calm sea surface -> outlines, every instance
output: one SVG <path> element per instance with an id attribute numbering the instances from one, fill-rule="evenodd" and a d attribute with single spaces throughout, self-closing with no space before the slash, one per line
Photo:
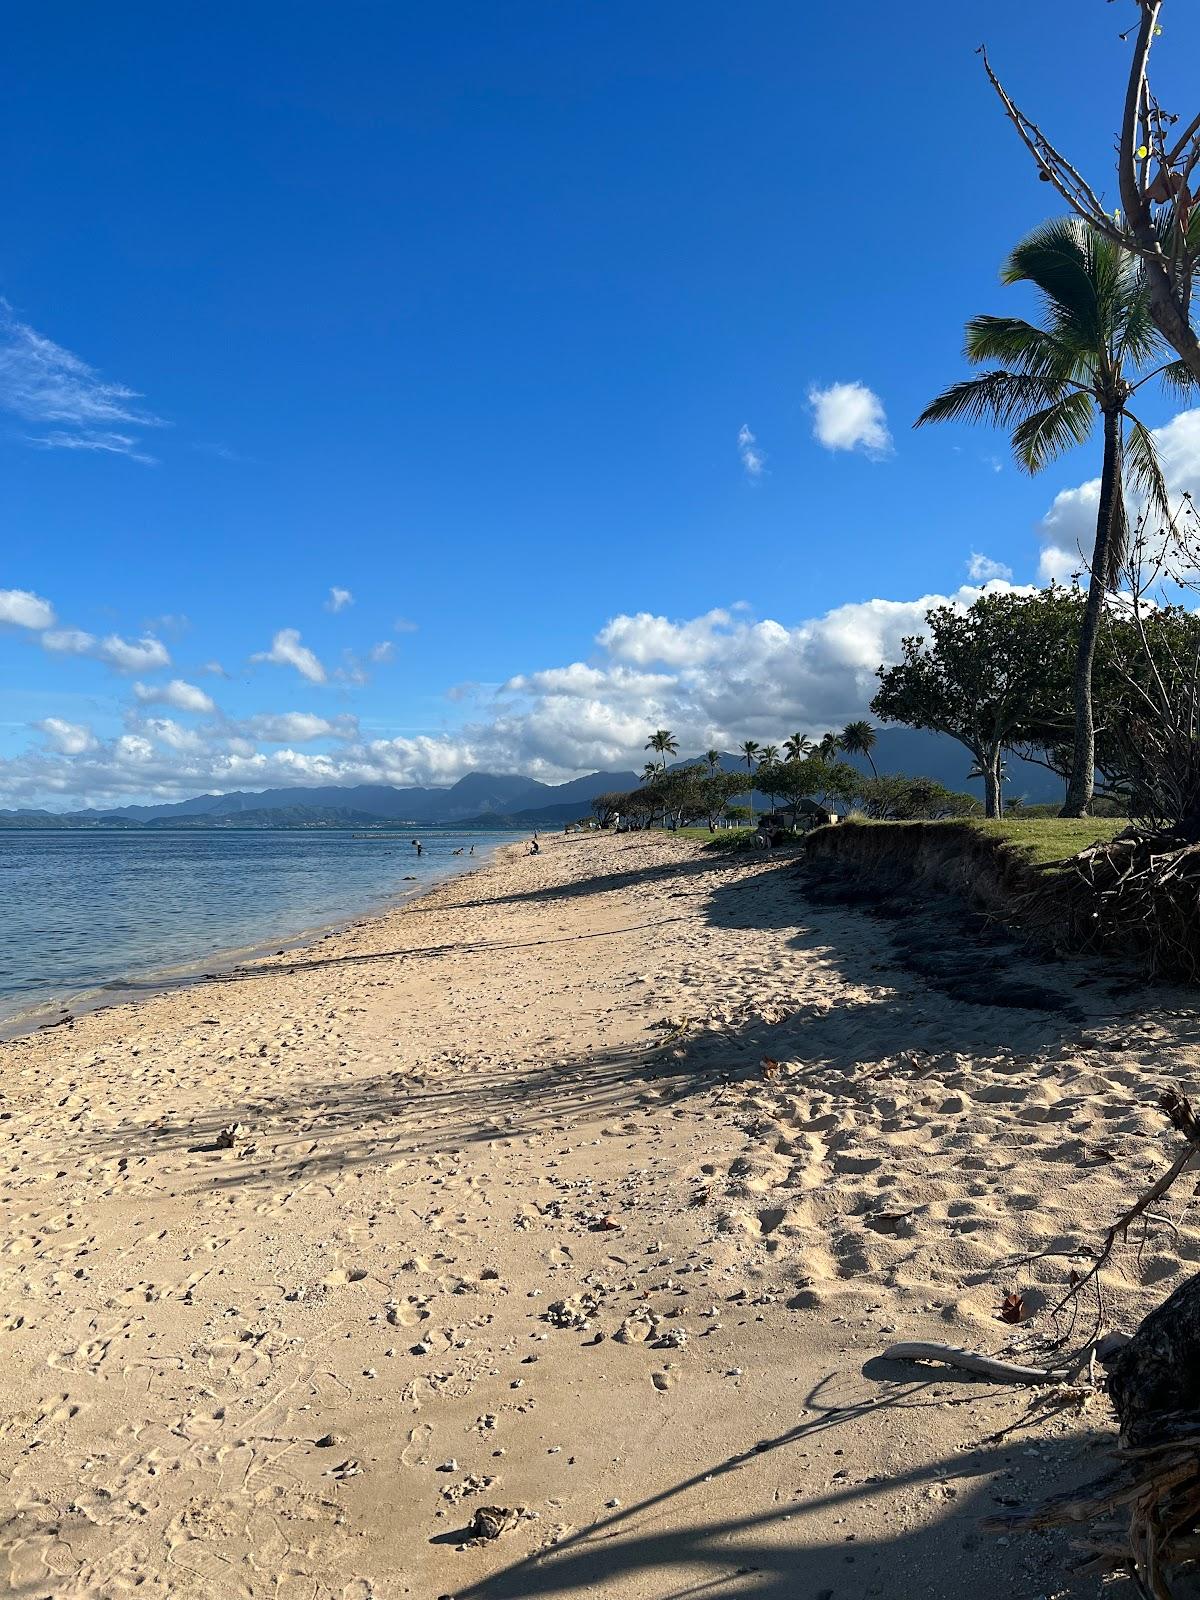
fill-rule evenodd
<path id="1" fill-rule="evenodd" d="M 361 915 L 481 863 L 498 843 L 514 841 L 514 833 L 417 831 L 425 850 L 418 859 L 409 837 L 355 839 L 350 832 L 310 832 L 0 833 L 0 1022 L 38 1005 L 98 989 L 118 991 L 128 985 L 232 951 L 287 940 L 308 930 Z"/>

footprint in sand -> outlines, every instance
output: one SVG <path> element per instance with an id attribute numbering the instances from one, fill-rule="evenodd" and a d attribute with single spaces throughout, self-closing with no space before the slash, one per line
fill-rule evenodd
<path id="1" fill-rule="evenodd" d="M 400 1455 L 401 1464 L 408 1467 L 427 1467 L 432 1459 L 430 1451 L 433 1434 L 433 1428 L 427 1424 L 421 1424 L 410 1431 L 408 1443 Z"/>

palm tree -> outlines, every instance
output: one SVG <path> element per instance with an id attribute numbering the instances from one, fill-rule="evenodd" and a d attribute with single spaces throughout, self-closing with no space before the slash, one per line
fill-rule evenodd
<path id="1" fill-rule="evenodd" d="M 1014 317 L 977 316 L 966 325 L 965 355 L 972 364 L 996 362 L 1002 365 L 950 387 L 927 407 L 915 425 L 954 419 L 985 420 L 1009 429 L 1016 463 L 1031 475 L 1091 436 L 1097 416 L 1102 422 L 1103 462 L 1094 547 L 1075 667 L 1073 768 L 1062 815 L 1082 816 L 1093 796 L 1095 756 L 1091 676 L 1106 592 L 1116 587 L 1128 550 L 1129 526 L 1124 497 L 1125 479 L 1165 522 L 1171 518 L 1168 497 L 1152 436 L 1129 408 L 1131 397 L 1156 375 L 1182 392 L 1195 382 L 1181 361 L 1167 361 L 1150 372 L 1143 371 L 1165 348 L 1151 318 L 1143 264 L 1078 217 L 1047 222 L 1019 244 L 1001 270 L 1003 283 L 1031 282 L 1042 301 L 1043 327 Z"/>
<path id="2" fill-rule="evenodd" d="M 755 760 L 760 754 L 760 746 L 754 740 L 746 740 L 739 747 L 739 751 L 744 758 L 749 772 L 753 773 Z M 754 816 L 753 797 L 753 782 L 751 780 L 749 798 L 750 821 L 753 827 Z"/>
<path id="3" fill-rule="evenodd" d="M 714 776 L 720 764 L 721 758 L 721 752 L 714 748 L 707 750 L 704 754 L 704 759 L 707 763 L 710 777 Z"/>
<path id="4" fill-rule="evenodd" d="M 822 736 L 816 750 L 822 760 L 828 760 L 838 750 L 838 738 L 834 733 L 828 732 Z"/>
<path id="5" fill-rule="evenodd" d="M 838 742 L 842 750 L 849 754 L 859 754 L 865 756 L 870 765 L 873 776 L 877 778 L 878 774 L 873 760 L 872 751 L 877 742 L 877 734 L 871 723 L 865 719 L 849 722 L 844 728 Z"/>
<path id="6" fill-rule="evenodd" d="M 759 764 L 772 764 L 777 762 L 779 758 L 779 747 L 773 744 L 769 744 L 760 748 L 758 755 Z"/>
<path id="7" fill-rule="evenodd" d="M 784 740 L 784 750 L 788 760 L 799 761 L 809 754 L 813 747 L 812 741 L 806 736 L 798 732 Z"/>
<path id="8" fill-rule="evenodd" d="M 654 751 L 661 757 L 661 769 L 665 774 L 667 754 L 676 754 L 679 746 L 672 733 L 668 730 L 659 729 L 652 733 L 643 748 Z"/>
<path id="9" fill-rule="evenodd" d="M 659 776 L 659 767 L 657 762 L 652 761 L 646 763 L 643 768 L 642 775 L 642 783 L 652 783 Z"/>

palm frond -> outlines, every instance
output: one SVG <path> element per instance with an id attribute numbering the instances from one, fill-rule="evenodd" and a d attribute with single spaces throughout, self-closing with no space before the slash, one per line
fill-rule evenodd
<path id="1" fill-rule="evenodd" d="M 1045 377 L 1000 370 L 986 373 L 951 386 L 929 404 L 913 426 L 950 420 L 988 421 L 1006 428 L 1033 410 L 1053 405 L 1064 396 L 1064 384 Z M 1088 396 L 1082 396 L 1085 403 L 1090 406 Z"/>
<path id="2" fill-rule="evenodd" d="M 1079 367 L 1078 354 L 1064 348 L 1052 335 L 1023 319 L 1018 318 L 983 315 L 970 319 L 965 328 L 965 356 L 973 365 L 991 361 L 1002 363 L 1004 368 L 1024 374 L 1063 381 L 1075 375 Z"/>
<path id="3" fill-rule="evenodd" d="M 1197 389 L 1200 385 L 1188 366 L 1180 359 L 1167 364 L 1159 375 L 1159 380 L 1168 391 L 1181 398 L 1194 398 Z"/>
<path id="4" fill-rule="evenodd" d="M 1094 403 L 1090 394 L 1074 391 L 1059 398 L 1049 405 L 1027 416 L 1012 431 L 1012 448 L 1018 464 L 1031 474 L 1039 472 L 1051 461 L 1087 439 L 1091 433 L 1094 421 Z"/>
<path id="5" fill-rule="evenodd" d="M 1171 521 L 1172 513 L 1169 494 L 1153 435 L 1139 419 L 1129 416 L 1130 428 L 1125 441 L 1123 457 L 1126 475 L 1132 488 L 1164 526 Z"/>

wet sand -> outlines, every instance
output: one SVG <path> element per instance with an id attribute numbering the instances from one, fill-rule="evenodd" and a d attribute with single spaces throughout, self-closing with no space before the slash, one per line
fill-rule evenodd
<path id="1" fill-rule="evenodd" d="M 1168 1149 L 1153 1102 L 1164 1081 L 1195 1093 L 1200 1030 L 1193 996 L 1140 997 L 1067 964 L 1038 970 L 1039 1008 L 989 1004 L 987 969 L 974 999 L 942 994 L 905 960 L 884 926 L 859 912 L 806 902 L 793 864 L 708 856 L 692 843 L 655 836 L 551 838 L 538 859 L 514 849 L 418 901 L 202 986 L 118 1007 L 1 1046 L 4 1254 L 0 1259 L 0 1576 L 10 1593 L 31 1596 L 545 1597 L 1094 1595 L 1095 1579 L 1067 1579 L 1061 1540 L 998 1541 L 977 1531 L 978 1517 L 1094 1472 L 1105 1412 L 1027 1420 L 1032 1391 L 879 1359 L 890 1342 L 925 1338 L 1035 1358 L 1048 1306 L 1131 1194 L 1162 1169 Z M 1195 1268 L 1200 1234 L 1181 1197 L 1143 1243 L 1119 1251 L 1105 1277 L 1112 1321 L 1128 1327 Z M 1016 1289 L 1034 1316 L 1019 1329 L 998 1320 L 1000 1300 Z M 470 1537 L 476 1509 L 509 1511 L 496 1538 Z"/>

